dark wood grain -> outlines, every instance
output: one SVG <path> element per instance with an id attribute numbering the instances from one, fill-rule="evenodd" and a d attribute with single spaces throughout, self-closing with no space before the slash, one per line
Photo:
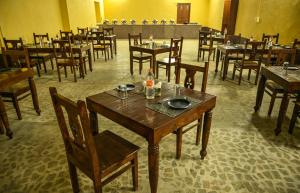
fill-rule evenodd
<path id="1" fill-rule="evenodd" d="M 74 192 L 79 192 L 78 176 L 75 168 L 79 169 L 93 181 L 95 193 L 102 192 L 102 187 L 123 173 L 128 169 L 132 169 L 133 190 L 137 190 L 138 186 L 138 171 L 137 154 L 139 147 L 135 145 L 115 134 L 107 130 L 94 135 L 91 129 L 85 102 L 81 101 L 74 102 L 57 93 L 56 88 L 50 87 L 50 92 L 57 119 L 63 137 L 68 163 L 70 176 L 73 189 Z M 68 114 L 68 122 L 65 120 L 63 110 Z"/>
<path id="2" fill-rule="evenodd" d="M 178 129 L 200 118 L 203 113 L 211 111 L 215 106 L 216 100 L 215 96 L 191 89 L 182 88 L 181 93 L 182 95 L 194 98 L 200 100 L 200 104 L 175 117 L 171 117 L 152 110 L 146 107 L 147 103 L 157 102 L 163 98 L 173 96 L 174 91 L 172 89 L 162 90 L 162 95 L 152 100 L 146 100 L 143 94 L 135 94 L 131 96 L 126 100 L 122 100 L 105 92 L 90 96 L 86 98 L 88 108 L 93 118 L 93 122 L 97 123 L 91 126 L 94 131 L 98 131 L 97 122 L 97 116 L 94 114 L 98 113 L 106 117 L 132 131 L 145 138 L 148 142 L 148 158 L 149 178 L 151 190 L 151 193 L 156 193 L 159 173 L 159 143 L 161 139 Z M 210 123 L 204 123 L 207 128 L 203 130 L 207 133 L 204 136 L 208 135 Z M 202 152 L 206 152 L 205 148 L 208 145 L 204 143 Z M 202 142 L 207 143 L 208 138 Z M 206 156 L 203 154 L 202 159 Z M 208 117 L 206 120 L 210 121 Z"/>

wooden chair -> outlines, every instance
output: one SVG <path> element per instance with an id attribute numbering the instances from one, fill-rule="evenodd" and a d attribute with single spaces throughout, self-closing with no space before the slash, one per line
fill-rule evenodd
<path id="1" fill-rule="evenodd" d="M 114 28 L 112 27 L 103 27 L 102 29 L 104 33 L 104 36 L 110 36 L 114 35 Z M 115 46 L 114 41 L 108 40 L 105 38 L 105 43 L 109 45 L 111 49 L 111 58 L 113 58 L 113 49 L 114 51 L 116 44 Z"/>
<path id="2" fill-rule="evenodd" d="M 64 67 L 65 77 L 67 77 L 67 69 L 65 68 L 69 67 L 71 68 L 71 72 L 73 72 L 74 76 L 74 81 L 77 82 L 76 70 L 78 67 L 79 71 L 80 77 L 84 78 L 83 66 L 81 61 L 75 59 L 72 49 L 70 38 L 69 36 L 68 40 L 54 40 L 52 39 L 53 50 L 56 62 L 57 70 L 58 74 L 59 82 L 61 82 L 61 78 L 60 69 Z"/>
<path id="3" fill-rule="evenodd" d="M 24 48 L 23 43 L 23 42 L 22 38 L 16 39 L 9 39 L 3 38 L 3 41 L 6 49 L 9 50 L 19 50 L 17 49 L 21 50 L 20 49 L 22 50 Z"/>
<path id="4" fill-rule="evenodd" d="M 251 69 L 252 70 L 256 71 L 255 85 L 256 85 L 258 80 L 261 64 L 261 54 L 265 48 L 266 42 L 256 41 L 247 41 L 243 52 L 242 60 L 239 60 L 234 63 L 233 73 L 232 78 L 233 81 L 234 79 L 236 70 L 240 71 L 238 84 L 241 85 L 242 73 L 244 69 L 248 69 L 248 80 L 250 80 L 251 73 Z M 258 52 L 258 49 L 260 49 L 260 52 Z"/>
<path id="5" fill-rule="evenodd" d="M 143 63 L 150 62 L 150 68 L 152 65 L 152 61 L 153 63 L 152 56 L 153 55 L 141 52 L 137 52 L 133 54 L 132 59 L 134 61 L 129 63 L 132 64 L 134 62 L 140 63 L 139 64 L 139 74 L 141 74 L 143 66 Z M 131 45 L 141 45 L 142 43 L 142 34 L 140 33 L 137 35 L 132 35 L 129 33 L 128 32 L 129 49 Z M 131 75 L 133 74 L 133 66 L 131 64 L 130 69 Z"/>
<path id="6" fill-rule="evenodd" d="M 80 192 L 78 180 L 77 168 L 90 178 L 93 182 L 95 193 L 102 193 L 102 187 L 126 171 L 130 168 L 132 169 L 133 190 L 138 190 L 138 156 L 137 154 L 139 147 L 111 132 L 107 130 L 93 136 L 87 111 L 85 102 L 80 100 L 76 103 L 65 97 L 57 93 L 56 88 L 49 88 L 53 104 L 57 119 L 64 142 L 73 192 Z M 66 121 L 63 109 L 67 113 L 68 121 Z"/>
<path id="7" fill-rule="evenodd" d="M 205 62 L 205 66 L 203 67 L 192 65 L 180 63 L 177 65 L 176 78 L 176 84 L 180 84 L 180 77 L 181 69 L 185 69 L 186 73 L 186 75 L 184 81 L 184 86 L 185 88 L 194 89 L 195 85 L 195 75 L 198 71 L 203 73 L 202 80 L 201 88 L 201 92 L 205 92 L 206 90 L 208 75 L 209 62 Z M 182 135 L 196 126 L 197 126 L 196 139 L 196 145 L 199 145 L 201 133 L 202 121 L 202 116 L 198 121 L 196 125 L 193 125 L 186 128 L 179 128 L 174 132 L 176 135 L 176 159 L 180 159 L 181 155 L 182 139 Z"/>
<path id="8" fill-rule="evenodd" d="M 296 39 L 295 39 L 293 44 L 293 48 L 296 49 L 295 63 L 296 65 L 300 65 L 300 40 Z"/>
<path id="9" fill-rule="evenodd" d="M 82 34 L 78 34 L 74 35 L 74 42 L 77 46 L 80 45 L 85 44 L 89 44 L 88 37 L 88 33 L 80 33 Z M 74 53 L 74 57 L 76 61 L 77 60 L 82 63 L 83 63 L 84 70 L 85 74 L 87 74 L 86 65 L 86 64 L 88 61 L 88 56 L 87 52 L 83 52 L 82 54 L 81 52 L 81 57 L 79 53 Z"/>
<path id="10" fill-rule="evenodd" d="M 179 38 L 181 39 L 177 39 L 171 38 L 169 53 L 169 57 L 168 58 L 164 58 L 161 60 L 157 60 L 155 65 L 156 65 L 157 72 L 156 73 L 156 78 L 158 78 L 159 72 L 159 68 L 163 68 L 166 69 L 166 73 L 168 78 L 168 82 L 170 82 L 170 76 L 171 66 L 175 66 L 175 75 L 176 73 L 177 67 L 176 67 L 179 62 L 181 61 L 182 47 L 183 41 L 183 37 Z"/>
<path id="11" fill-rule="evenodd" d="M 15 108 L 18 119 L 21 121 L 22 117 L 19 105 L 19 101 L 24 98 L 30 95 L 31 95 L 31 90 L 28 82 L 27 81 L 23 81 L 18 83 L 17 83 L 5 88 L 0 91 L 0 94 L 3 98 L 5 102 L 12 102 L 14 107 Z M 7 50 L 3 48 L 2 47 L 2 51 L 5 67 L 20 68 L 30 68 L 31 63 L 29 57 L 28 51 L 25 47 L 23 50 Z M 36 110 L 39 116 L 41 111 L 37 110 Z"/>
<path id="12" fill-rule="evenodd" d="M 296 102 L 294 108 L 293 113 L 291 118 L 288 132 L 291 134 L 292 134 L 294 129 L 297 117 L 299 117 L 300 115 L 300 102 L 298 102 L 300 101 Z"/>
<path id="13" fill-rule="evenodd" d="M 62 40 L 68 40 L 70 37 L 71 43 L 74 43 L 74 35 L 72 30 L 68 31 L 64 31 L 60 30 L 60 36 Z"/>
<path id="14" fill-rule="evenodd" d="M 99 31 L 95 32 L 96 31 L 92 32 L 92 38 L 93 36 L 92 44 L 93 48 L 94 62 L 95 60 L 95 51 L 97 54 L 97 58 L 99 58 L 98 52 L 99 50 L 102 51 L 102 55 L 104 51 L 105 60 L 106 62 L 108 57 L 109 59 L 109 48 L 110 48 L 108 44 L 105 43 L 105 41 L 104 32 L 97 32 Z"/>
<path id="15" fill-rule="evenodd" d="M 37 59 L 40 63 L 40 60 L 43 64 L 45 73 L 47 73 L 46 64 L 46 63 L 49 59 L 51 63 L 52 70 L 54 69 L 53 65 L 53 61 L 54 55 L 53 53 L 32 53 L 31 55 L 30 53 L 30 58 Z M 44 34 L 37 34 L 33 33 L 34 43 L 36 45 L 44 46 L 45 45 L 49 42 L 50 44 L 50 41 L 48 33 Z"/>
<path id="16" fill-rule="evenodd" d="M 210 57 L 213 52 L 213 61 L 215 57 L 215 48 L 213 46 L 212 34 L 211 31 L 199 31 L 198 49 L 198 55 L 197 59 L 199 62 L 199 59 L 201 56 L 202 53 L 202 60 L 204 60 L 204 56 L 205 52 L 208 52 L 208 62 L 210 59 Z"/>
<path id="17" fill-rule="evenodd" d="M 102 30 L 103 28 L 104 35 L 114 35 L 114 28 L 112 27 L 103 27 Z"/>
<path id="18" fill-rule="evenodd" d="M 273 41 L 275 38 L 275 43 L 278 44 L 279 38 L 279 33 L 272 35 L 268 35 L 264 33 L 263 33 L 262 37 L 262 41 L 267 41 L 265 42 Z"/>
<path id="19" fill-rule="evenodd" d="M 276 59 L 274 65 L 281 66 L 283 66 L 284 61 L 285 62 L 290 62 L 288 63 L 292 65 L 294 64 L 296 51 L 295 49 L 272 49 L 272 47 L 270 47 L 268 53 L 268 63 L 265 65 L 270 65 L 271 63 L 271 59 L 272 59 L 274 55 Z M 268 112 L 268 116 L 272 116 L 271 115 L 276 97 L 277 98 L 282 98 L 282 95 L 284 93 L 284 89 L 279 85 L 273 81 L 269 80 L 267 80 L 265 86 L 265 92 L 272 97 L 271 98 L 269 109 Z M 280 95 L 278 96 L 277 94 L 282 94 Z"/>
<path id="20" fill-rule="evenodd" d="M 81 28 L 77 27 L 78 34 L 84 35 L 88 34 L 89 30 L 88 31 L 88 27 L 84 28 Z"/>

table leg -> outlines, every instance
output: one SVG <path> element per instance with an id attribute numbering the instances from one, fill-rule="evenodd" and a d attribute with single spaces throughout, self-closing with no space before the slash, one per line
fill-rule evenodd
<path id="1" fill-rule="evenodd" d="M 256 113 L 259 109 L 262 103 L 262 101 L 264 93 L 265 88 L 266 78 L 264 75 L 262 75 L 259 82 L 257 90 L 256 100 L 256 104 L 254 108 L 254 109 Z"/>
<path id="2" fill-rule="evenodd" d="M 216 60 L 216 65 L 215 72 L 218 72 L 218 68 L 220 56 L 220 50 L 217 49 Z"/>
<path id="3" fill-rule="evenodd" d="M 4 133 L 4 127 L 1 116 L 0 114 L 0 135 L 3 135 Z"/>
<path id="4" fill-rule="evenodd" d="M 226 52 L 224 59 L 223 74 L 222 80 L 224 81 L 226 79 L 228 67 L 228 63 L 229 63 L 228 59 L 228 55 Z"/>
<path id="5" fill-rule="evenodd" d="M 87 53 L 88 52 L 89 68 L 92 73 L 93 68 L 92 70 L 92 58 L 91 49 L 92 48 L 88 49 Z"/>
<path id="6" fill-rule="evenodd" d="M 1 118 L 0 124 L 4 125 L 4 127 L 6 130 L 6 135 L 11 139 L 13 137 L 13 133 L 10 129 L 8 119 L 6 112 L 5 106 L 3 102 L 1 96 L 0 99 L 0 120 Z M 3 128 L 2 129 L 3 131 Z"/>
<path id="7" fill-rule="evenodd" d="M 281 131 L 281 127 L 287 110 L 289 102 L 290 96 L 291 95 L 287 92 L 286 91 L 283 95 L 282 101 L 280 107 L 279 113 L 277 121 L 277 124 L 275 130 L 274 129 L 275 135 L 279 135 Z"/>
<path id="8" fill-rule="evenodd" d="M 95 112 L 90 111 L 89 115 L 90 119 L 90 126 L 92 130 L 93 135 L 95 135 L 99 133 L 99 132 L 97 113 Z"/>
<path id="9" fill-rule="evenodd" d="M 207 112 L 205 112 L 204 119 L 203 127 L 202 142 L 202 148 L 200 152 L 201 159 L 204 159 L 207 154 L 207 151 L 206 150 L 209 137 L 210 130 L 211 126 L 212 115 L 212 111 L 211 110 Z"/>
<path id="10" fill-rule="evenodd" d="M 39 104 L 37 95 L 35 83 L 32 77 L 31 77 L 27 80 L 29 81 L 29 85 L 31 90 L 31 94 L 34 107 L 38 115 L 40 115 L 41 111 L 39 107 Z"/>
<path id="11" fill-rule="evenodd" d="M 110 45 L 111 58 L 113 59 L 113 48 L 112 39 L 111 38 L 109 39 Z"/>
<path id="12" fill-rule="evenodd" d="M 130 51 L 130 72 L 132 76 L 133 74 L 133 51 Z"/>
<path id="13" fill-rule="evenodd" d="M 113 42 L 114 40 L 114 49 L 116 55 L 117 53 L 117 43 L 116 38 L 115 36 Z"/>
<path id="14" fill-rule="evenodd" d="M 157 144 L 153 144 L 149 142 L 148 149 L 148 162 L 149 178 L 151 193 L 157 193 L 158 180 L 159 172 L 159 145 Z"/>
<path id="15" fill-rule="evenodd" d="M 157 70 L 156 61 L 156 54 L 152 54 L 152 67 L 155 78 L 156 77 L 158 69 Z"/>

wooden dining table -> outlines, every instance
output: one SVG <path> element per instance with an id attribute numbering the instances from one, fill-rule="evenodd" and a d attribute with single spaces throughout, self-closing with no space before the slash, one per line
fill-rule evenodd
<path id="1" fill-rule="evenodd" d="M 115 89 L 90 96 L 86 98 L 87 103 L 87 107 L 90 113 L 91 126 L 94 133 L 98 133 L 98 120 L 97 113 L 121 125 L 126 129 L 130 130 L 143 137 L 148 141 L 148 162 L 149 178 L 151 193 L 158 193 L 159 161 L 159 144 L 161 140 L 179 128 L 184 126 L 200 118 L 204 113 L 204 118 L 202 140 L 202 148 L 200 152 L 201 159 L 204 159 L 207 153 L 206 149 L 207 147 L 211 125 L 212 113 L 216 103 L 216 96 L 190 89 L 180 88 L 180 92 L 182 96 L 189 97 L 199 100 L 199 104 L 187 109 L 177 116 L 173 117 L 148 108 L 148 105 L 153 104 L 160 103 L 166 99 L 173 96 L 174 92 L 174 85 L 167 84 L 163 84 L 161 92 L 161 96 L 151 100 L 147 100 L 142 92 L 134 92 L 143 88 L 139 82 L 133 91 L 129 91 L 127 99 L 121 99 L 111 94 Z M 175 151 L 175 144 L 174 146 L 174 153 Z"/>
<path id="2" fill-rule="evenodd" d="M 5 69 L 1 68 L 3 69 L 0 69 L 0 90 L 27 79 L 31 90 L 31 94 L 34 107 L 37 113 L 40 115 L 41 109 L 40 111 L 39 104 L 36 89 L 35 83 L 33 78 L 34 76 L 34 72 L 32 69 L 28 68 L 24 68 L 18 69 L 20 68 L 16 68 L 8 69 L 10 68 Z M 6 131 L 6 135 L 10 138 L 14 137 L 13 136 L 13 132 L 10 128 L 8 118 L 6 112 L 5 105 L 0 95 L 0 134 L 4 134 L 4 127 Z"/>
<path id="3" fill-rule="evenodd" d="M 282 125 L 284 118 L 285 117 L 291 94 L 298 94 L 297 101 L 299 101 L 300 83 L 300 70 L 286 70 L 282 68 L 284 67 L 278 66 L 270 66 L 268 67 L 262 67 L 261 70 L 261 76 L 257 90 L 256 101 L 256 103 L 254 109 L 256 113 L 259 110 L 261 106 L 265 88 L 265 85 L 267 80 L 271 80 L 281 86 L 284 90 L 284 91 L 277 120 L 277 122 L 276 127 L 274 131 L 277 136 L 280 133 L 282 129 Z"/>
<path id="4" fill-rule="evenodd" d="M 91 50 L 92 48 L 91 44 L 72 44 L 72 47 L 73 53 L 78 53 L 81 58 L 84 56 L 84 53 L 87 53 L 88 57 L 89 68 L 91 72 L 93 69 L 92 64 L 93 62 Z M 54 52 L 52 44 L 45 44 L 41 46 L 42 45 L 36 44 L 38 45 L 32 44 L 26 44 L 25 46 L 28 50 L 29 54 L 48 53 L 52 53 Z"/>
<path id="5" fill-rule="evenodd" d="M 157 74 L 156 63 L 156 56 L 157 54 L 166 53 L 170 51 L 170 49 L 169 45 L 160 44 L 158 43 L 144 43 L 146 44 L 136 45 L 132 45 L 129 47 L 130 55 L 130 73 L 133 74 L 133 54 L 135 51 L 140 52 L 147 53 L 152 55 L 152 64 L 151 68 L 153 69 L 153 73 L 156 75 Z"/>

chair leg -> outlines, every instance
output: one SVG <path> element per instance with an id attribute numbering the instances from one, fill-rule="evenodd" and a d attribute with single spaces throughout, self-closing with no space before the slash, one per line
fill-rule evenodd
<path id="1" fill-rule="evenodd" d="M 94 180 L 94 192 L 97 193 L 102 193 L 102 189 L 101 182 L 95 182 Z"/>
<path id="2" fill-rule="evenodd" d="M 58 74 L 59 82 L 61 82 L 61 78 L 60 69 L 58 65 L 57 66 L 57 70 Z"/>
<path id="3" fill-rule="evenodd" d="M 235 76 L 236 68 L 235 66 L 233 67 L 232 80 L 234 80 Z"/>
<path id="4" fill-rule="evenodd" d="M 77 82 L 76 71 L 75 66 L 70 67 L 73 68 L 74 74 L 74 81 Z"/>
<path id="5" fill-rule="evenodd" d="M 36 65 L 37 72 L 39 77 L 42 76 L 40 74 L 40 70 L 38 65 Z"/>
<path id="6" fill-rule="evenodd" d="M 142 70 L 142 62 L 143 61 L 139 60 L 139 74 L 141 74 Z"/>
<path id="7" fill-rule="evenodd" d="M 274 91 L 271 97 L 271 98 L 270 104 L 268 112 L 268 116 L 271 116 L 272 111 L 276 97 L 277 93 L 278 92 Z"/>
<path id="8" fill-rule="evenodd" d="M 156 65 L 156 77 L 158 80 L 159 74 L 159 66 L 157 63 L 153 65 Z"/>
<path id="9" fill-rule="evenodd" d="M 42 62 L 44 67 L 44 72 L 47 73 L 47 70 L 45 60 L 46 59 L 42 58 Z"/>
<path id="10" fill-rule="evenodd" d="M 53 71 L 54 69 L 53 60 L 51 56 L 50 61 L 52 69 Z"/>
<path id="11" fill-rule="evenodd" d="M 94 61 L 95 63 L 95 51 L 93 51 L 93 55 Z"/>
<path id="12" fill-rule="evenodd" d="M 243 68 L 240 68 L 239 83 L 238 81 L 239 86 L 241 84 L 242 76 Z"/>
<path id="13" fill-rule="evenodd" d="M 260 71 L 260 69 L 257 69 L 256 73 L 255 84 L 256 86 L 257 84 Z"/>
<path id="14" fill-rule="evenodd" d="M 198 49 L 197 61 L 199 62 L 199 59 L 201 56 L 199 48 Z"/>
<path id="15" fill-rule="evenodd" d="M 137 154 L 133 157 L 135 158 L 131 161 L 132 167 L 133 165 L 132 170 L 132 176 L 133 186 L 133 190 L 136 191 L 138 190 L 138 159 Z"/>
<path id="16" fill-rule="evenodd" d="M 107 61 L 107 59 L 106 50 L 104 50 L 105 61 Z"/>
<path id="17" fill-rule="evenodd" d="M 77 173 L 76 168 L 73 164 L 68 161 L 69 171 L 70 176 L 71 180 L 71 182 L 73 190 L 74 193 L 78 193 L 80 192 L 79 188 L 78 177 Z"/>
<path id="18" fill-rule="evenodd" d="M 200 119 L 198 119 L 198 122 L 196 136 L 196 145 L 199 145 L 201 136 L 202 122 L 202 115 Z"/>
<path id="19" fill-rule="evenodd" d="M 17 114 L 18 119 L 21 120 L 22 120 L 22 118 L 20 110 L 18 101 L 16 96 L 14 94 L 12 97 L 12 101 Z"/>
<path id="20" fill-rule="evenodd" d="M 296 120 L 299 114 L 299 110 L 300 110 L 298 106 L 297 105 L 296 103 L 293 111 L 292 117 L 290 121 L 289 130 L 288 129 L 289 134 L 292 134 L 295 126 Z"/>
<path id="21" fill-rule="evenodd" d="M 250 80 L 251 73 L 251 69 L 249 69 L 248 76 L 248 80 Z"/>
<path id="22" fill-rule="evenodd" d="M 170 82 L 170 72 L 171 68 L 170 70 L 170 65 L 168 65 L 166 66 L 167 72 L 168 82 Z"/>
<path id="23" fill-rule="evenodd" d="M 180 159 L 181 155 L 182 139 L 183 132 L 182 134 L 182 128 L 178 128 L 180 129 L 177 129 L 176 134 L 176 159 Z"/>

